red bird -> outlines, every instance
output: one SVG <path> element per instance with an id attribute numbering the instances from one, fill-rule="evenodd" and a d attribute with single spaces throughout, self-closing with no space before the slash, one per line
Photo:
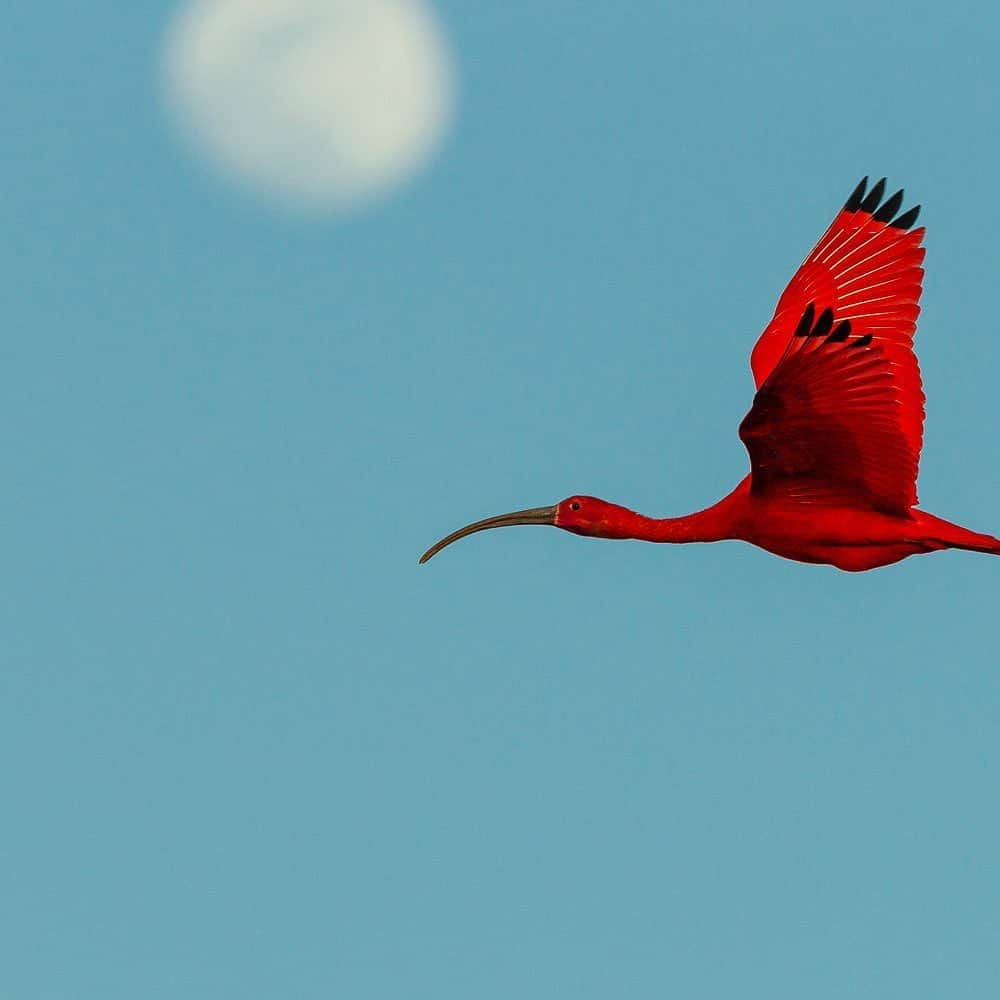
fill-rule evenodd
<path id="1" fill-rule="evenodd" d="M 515 512 L 473 523 L 445 537 L 422 555 L 421 564 L 455 540 L 484 529 L 521 524 L 546 524 L 591 537 L 681 543 L 739 539 L 790 559 L 857 572 L 891 564 L 911 555 L 952 548 L 1000 554 L 1000 539 L 974 532 L 917 509 L 916 481 L 922 440 L 924 394 L 912 342 L 921 298 L 924 227 L 913 229 L 920 206 L 901 213 L 902 189 L 884 201 L 885 178 L 867 190 L 868 177 L 862 180 L 782 294 L 773 317 L 750 356 L 757 394 L 738 431 L 750 455 L 751 471 L 729 495 L 705 510 L 677 518 L 651 518 L 592 496 L 574 495 L 553 506 Z"/>

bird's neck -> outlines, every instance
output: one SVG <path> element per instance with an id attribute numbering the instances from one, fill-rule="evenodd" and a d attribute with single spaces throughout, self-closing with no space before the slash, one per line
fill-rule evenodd
<path id="1" fill-rule="evenodd" d="M 633 513 L 627 526 L 628 534 L 622 537 L 661 543 L 686 543 L 719 541 L 732 536 L 724 519 L 719 517 L 713 507 L 702 511 L 678 517 L 654 518 L 639 514 Z"/>
<path id="2" fill-rule="evenodd" d="M 654 518 L 622 508 L 616 520 L 614 537 L 665 543 L 679 543 L 710 542 L 741 537 L 740 522 L 747 485 L 746 479 L 733 492 L 710 507 L 694 513 L 678 517 Z"/>

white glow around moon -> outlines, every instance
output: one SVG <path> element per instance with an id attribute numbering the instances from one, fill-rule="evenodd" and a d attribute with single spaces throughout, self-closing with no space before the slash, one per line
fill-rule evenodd
<path id="1" fill-rule="evenodd" d="M 311 214 L 340 212 L 383 195 L 421 169 L 435 152 L 450 122 L 454 101 L 452 62 L 438 23 L 424 0 L 186 0 L 166 34 L 163 59 L 165 96 L 169 112 L 184 135 L 225 176 L 292 209 Z"/>

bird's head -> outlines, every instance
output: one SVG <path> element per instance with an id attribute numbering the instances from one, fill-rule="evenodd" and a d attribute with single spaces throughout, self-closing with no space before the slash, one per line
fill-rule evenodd
<path id="1" fill-rule="evenodd" d="M 443 538 L 424 553 L 420 560 L 422 565 L 448 545 L 468 535 L 487 529 L 520 525 L 551 525 L 580 535 L 607 538 L 620 538 L 629 537 L 622 529 L 622 515 L 631 514 L 626 509 L 591 496 L 574 495 L 552 506 L 534 508 L 486 518 L 463 527 Z"/>

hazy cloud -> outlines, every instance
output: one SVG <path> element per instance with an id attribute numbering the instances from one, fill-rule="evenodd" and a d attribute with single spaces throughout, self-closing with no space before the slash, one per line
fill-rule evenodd
<path id="1" fill-rule="evenodd" d="M 451 118 L 454 102 L 453 64 L 436 18 L 423 0 L 187 0 L 173 21 L 164 40 L 163 73 L 165 99 L 170 115 L 185 137 L 229 179 L 296 210 L 313 214 L 343 211 L 382 195 L 424 166 L 436 150 Z"/>

